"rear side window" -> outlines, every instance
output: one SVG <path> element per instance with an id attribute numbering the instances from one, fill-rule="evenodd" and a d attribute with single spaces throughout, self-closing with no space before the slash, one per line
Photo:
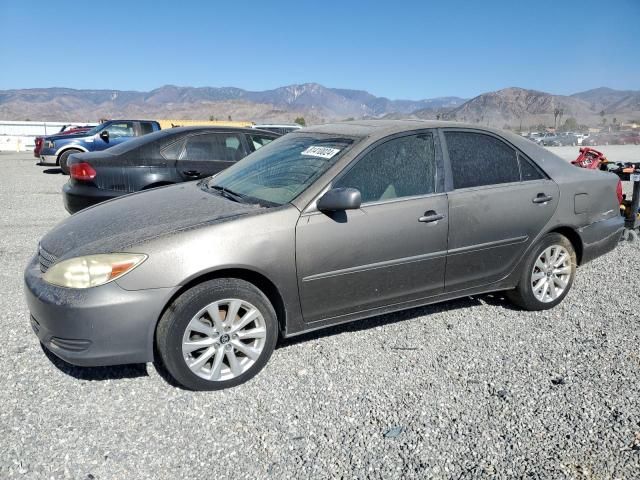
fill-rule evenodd
<path id="1" fill-rule="evenodd" d="M 145 135 L 154 131 L 153 129 L 153 125 L 151 123 L 147 122 L 140 122 L 140 133 L 141 135 Z"/>
<path id="2" fill-rule="evenodd" d="M 194 135 L 187 138 L 186 142 L 186 146 L 180 160 L 200 161 L 211 160 L 226 161 L 235 162 L 247 155 L 243 142 L 238 134 L 213 133 L 207 134 Z"/>
<path id="3" fill-rule="evenodd" d="M 374 148 L 363 157 L 336 183 L 335 187 L 346 187 L 357 188 L 361 193 L 363 203 L 380 201 L 412 196 L 430 194 L 436 191 L 437 170 L 433 134 L 425 134 L 405 136 L 390 140 Z"/>
<path id="4" fill-rule="evenodd" d="M 454 132 L 448 131 L 445 135 L 452 170 L 454 187 L 457 189 L 507 183 L 520 181 L 520 177 L 516 151 L 500 140 L 489 135 L 469 132 Z"/>
<path id="5" fill-rule="evenodd" d="M 545 177 L 538 168 L 533 165 L 530 160 L 523 155 L 519 153 L 518 156 L 520 167 L 521 177 L 522 181 L 526 181 L 544 179 Z"/>
<path id="6" fill-rule="evenodd" d="M 166 146 L 161 149 L 161 155 L 167 160 L 178 160 L 183 150 L 185 142 L 185 138 L 174 142 Z"/>

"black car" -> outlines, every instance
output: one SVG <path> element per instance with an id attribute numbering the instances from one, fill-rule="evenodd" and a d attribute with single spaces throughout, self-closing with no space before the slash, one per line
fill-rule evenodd
<path id="1" fill-rule="evenodd" d="M 181 127 L 157 132 L 135 139 L 100 152 L 80 153 L 69 156 L 70 179 L 63 188 L 64 206 L 71 214 L 97 203 L 130 193 L 156 187 L 203 178 L 218 173 L 259 148 L 278 138 L 279 134 L 254 129 L 215 127 Z"/>

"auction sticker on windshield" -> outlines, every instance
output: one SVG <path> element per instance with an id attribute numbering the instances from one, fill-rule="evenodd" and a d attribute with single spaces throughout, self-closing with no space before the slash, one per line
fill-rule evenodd
<path id="1" fill-rule="evenodd" d="M 328 147 L 315 146 L 311 146 L 301 152 L 302 155 L 318 157 L 322 158 L 329 159 L 336 155 L 336 154 L 340 152 L 340 149 Z"/>

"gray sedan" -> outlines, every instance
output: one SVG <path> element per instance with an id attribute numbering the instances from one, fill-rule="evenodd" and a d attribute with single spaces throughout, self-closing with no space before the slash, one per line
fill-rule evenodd
<path id="1" fill-rule="evenodd" d="M 261 370 L 273 352 L 278 337 L 289 337 L 332 325 L 473 294 L 502 290 L 521 309 L 540 310 L 554 307 L 567 295 L 579 266 L 615 248 L 623 230 L 616 193 L 617 179 L 613 174 L 576 168 L 543 148 L 510 133 L 456 123 L 409 121 L 363 121 L 324 125 L 293 132 L 264 147 L 212 178 L 129 195 L 85 210 L 64 221 L 45 236 L 24 275 L 33 328 L 45 348 L 73 365 L 103 365 L 156 361 L 185 388 L 208 390 L 225 388 L 245 382 Z"/>

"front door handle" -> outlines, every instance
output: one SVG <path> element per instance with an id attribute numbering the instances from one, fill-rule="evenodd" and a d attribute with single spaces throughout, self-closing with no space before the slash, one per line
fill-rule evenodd
<path id="1" fill-rule="evenodd" d="M 195 170 L 188 170 L 182 172 L 185 176 L 194 177 L 200 176 L 201 173 L 199 171 Z"/>
<path id="2" fill-rule="evenodd" d="M 554 198 L 552 196 L 544 194 L 545 193 L 538 193 L 537 196 L 532 199 L 533 203 L 539 204 L 541 203 L 545 203 L 550 201 Z"/>
<path id="3" fill-rule="evenodd" d="M 433 210 L 429 211 L 425 212 L 424 216 L 420 217 L 418 220 L 419 222 L 428 223 L 435 222 L 443 219 L 445 215 L 439 214 Z"/>

